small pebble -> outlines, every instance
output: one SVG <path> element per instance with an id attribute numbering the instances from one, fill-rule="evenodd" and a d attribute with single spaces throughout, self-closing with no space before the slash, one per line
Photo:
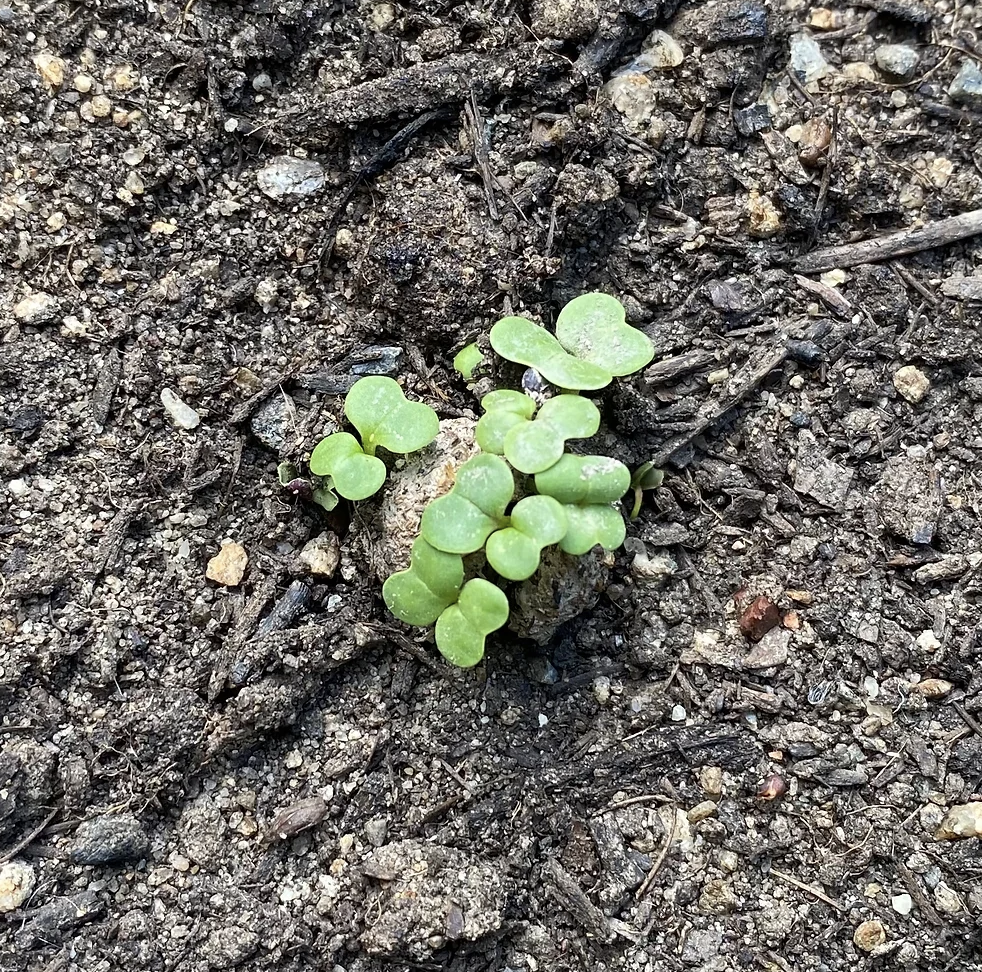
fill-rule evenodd
<path id="1" fill-rule="evenodd" d="M 877 47 L 874 53 L 874 57 L 878 67 L 887 74 L 899 79 L 907 80 L 912 77 L 919 61 L 919 56 L 917 51 L 911 47 L 901 44 L 885 44 Z"/>
<path id="2" fill-rule="evenodd" d="M 241 583 L 248 561 L 247 551 L 238 543 L 231 541 L 224 541 L 218 554 L 211 558 L 207 564 L 206 575 L 208 579 L 224 586 L 233 587 Z"/>
<path id="3" fill-rule="evenodd" d="M 161 401 L 174 426 L 184 430 L 194 430 L 200 423 L 200 415 L 192 408 L 185 403 L 169 388 L 164 388 L 161 392 Z"/>
<path id="4" fill-rule="evenodd" d="M 972 60 L 964 60 L 958 72 L 948 89 L 948 95 L 954 101 L 973 107 L 982 107 L 982 71 L 977 63 Z"/>
<path id="5" fill-rule="evenodd" d="M 964 905 L 958 893 L 942 882 L 938 884 L 933 893 L 934 903 L 938 911 L 944 914 L 954 915 L 964 911 Z"/>
<path id="6" fill-rule="evenodd" d="M 961 839 L 973 837 L 982 837 L 982 800 L 954 806 L 949 810 L 942 820 L 935 834 L 936 839 L 941 840 Z"/>
<path id="7" fill-rule="evenodd" d="M 672 707 L 670 718 L 672 722 L 683 722 L 686 720 L 687 716 L 686 710 L 684 706 L 678 704 Z"/>
<path id="8" fill-rule="evenodd" d="M 930 678 L 922 680 L 914 685 L 912 690 L 923 697 L 930 699 L 941 698 L 948 694 L 954 687 L 952 683 L 942 679 Z"/>
<path id="9" fill-rule="evenodd" d="M 58 90 L 64 83 L 66 64 L 64 60 L 47 52 L 42 52 L 34 57 L 34 63 L 40 75 L 51 90 Z"/>
<path id="10" fill-rule="evenodd" d="M 49 323 L 56 318 L 59 310 L 58 301 L 52 296 L 43 292 L 36 292 L 20 300 L 13 308 L 14 317 L 25 324 L 34 325 Z"/>
<path id="11" fill-rule="evenodd" d="M 869 953 L 887 940 L 886 929 L 879 920 L 873 919 L 861 923 L 857 928 L 853 937 L 853 941 L 857 948 L 865 952 Z"/>
<path id="12" fill-rule="evenodd" d="M 826 61 L 819 45 L 809 34 L 802 32 L 793 35 L 790 44 L 790 64 L 792 69 L 806 85 L 826 77 L 834 71 L 831 65 Z"/>
<path id="13" fill-rule="evenodd" d="M 690 823 L 695 823 L 705 819 L 715 814 L 718 808 L 716 802 L 709 800 L 701 802 L 690 809 L 687 815 Z"/>
<path id="14" fill-rule="evenodd" d="M 893 376 L 893 383 L 898 392 L 911 404 L 918 404 L 924 399 L 931 387 L 930 382 L 926 375 L 914 366 L 908 365 L 900 368 Z"/>
<path id="15" fill-rule="evenodd" d="M 892 897 L 891 904 L 894 910 L 900 915 L 905 916 L 911 912 L 913 905 L 912 897 L 909 894 L 903 893 Z"/>
<path id="16" fill-rule="evenodd" d="M 321 189 L 325 182 L 325 174 L 323 166 L 314 160 L 297 158 L 292 156 L 278 156 L 272 160 L 257 173 L 257 182 L 261 191 L 271 199 L 295 198 L 309 196 Z"/>
<path id="17" fill-rule="evenodd" d="M 306 543 L 299 556 L 300 561 L 305 565 L 312 574 L 328 578 L 333 577 L 340 559 L 340 550 L 338 538 L 334 533 L 328 531 L 312 539 Z"/>
<path id="18" fill-rule="evenodd" d="M 0 865 L 0 913 L 6 913 L 21 907 L 30 896 L 35 888 L 36 880 L 33 868 L 27 864 L 16 860 Z"/>
<path id="19" fill-rule="evenodd" d="M 124 815 L 108 815 L 83 822 L 76 831 L 69 858 L 75 863 L 86 865 L 106 864 L 137 860 L 146 856 L 149 849 L 149 840 L 140 823 L 135 817 Z"/>

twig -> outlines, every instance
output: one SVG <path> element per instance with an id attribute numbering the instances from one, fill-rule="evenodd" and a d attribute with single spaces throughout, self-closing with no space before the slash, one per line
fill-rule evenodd
<path id="1" fill-rule="evenodd" d="M 6 863 L 31 844 L 47 827 L 58 813 L 61 808 L 54 808 L 49 814 L 37 827 L 16 844 L 8 851 L 0 857 L 0 864 Z"/>
<path id="2" fill-rule="evenodd" d="M 769 873 L 775 877 L 799 889 L 811 894 L 820 900 L 826 903 L 842 913 L 846 910 L 842 904 L 829 897 L 825 893 L 818 889 L 799 881 L 793 877 L 771 866 Z"/>
<path id="3" fill-rule="evenodd" d="M 963 706 L 956 702 L 952 702 L 952 706 L 960 717 L 973 732 L 982 739 L 982 727 L 977 720 L 966 711 Z"/>
<path id="4" fill-rule="evenodd" d="M 928 899 L 919 885 L 915 876 L 903 863 L 897 861 L 896 866 L 897 870 L 909 892 L 928 921 L 935 926 L 940 926 L 944 924 L 943 920 Z"/>
<path id="5" fill-rule="evenodd" d="M 639 901 L 646 894 L 662 866 L 673 843 L 676 835 L 678 809 L 672 804 L 671 824 L 666 840 L 658 856 L 644 880 L 635 893 L 635 899 Z"/>
<path id="6" fill-rule="evenodd" d="M 982 209 L 947 218 L 925 226 L 911 228 L 872 239 L 813 252 L 799 259 L 793 267 L 800 273 L 812 273 L 882 261 L 959 241 L 982 233 Z"/>
<path id="7" fill-rule="evenodd" d="M 489 163 L 489 148 L 486 125 L 483 118 L 475 91 L 471 89 L 469 101 L 465 102 L 465 112 L 468 123 L 471 128 L 472 152 L 483 182 L 486 200 L 488 205 L 489 214 L 492 220 L 497 221 L 499 217 L 494 191 L 493 178 Z"/>

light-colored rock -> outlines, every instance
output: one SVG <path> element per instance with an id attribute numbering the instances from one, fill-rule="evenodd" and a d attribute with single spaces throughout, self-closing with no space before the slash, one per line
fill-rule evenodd
<path id="1" fill-rule="evenodd" d="M 260 190 L 271 199 L 300 198 L 311 195 L 321 189 L 325 182 L 325 174 L 323 166 L 314 160 L 298 158 L 293 156 L 278 156 L 257 172 L 257 182 Z"/>
<path id="2" fill-rule="evenodd" d="M 819 45 L 809 33 L 801 32 L 791 36 L 790 47 L 790 67 L 806 85 L 824 78 L 833 73 L 833 67 L 826 61 Z"/>
<path id="3" fill-rule="evenodd" d="M 340 548 L 338 538 L 333 532 L 328 531 L 308 541 L 299 555 L 300 560 L 312 574 L 328 578 L 333 577 L 340 559 Z"/>
<path id="4" fill-rule="evenodd" d="M 40 75 L 50 89 L 57 90 L 62 87 L 65 77 L 66 64 L 64 60 L 48 52 L 41 52 L 34 57 L 33 62 Z"/>
<path id="5" fill-rule="evenodd" d="M 942 679 L 933 678 L 929 678 L 921 681 L 914 685 L 912 690 L 923 697 L 930 699 L 940 698 L 948 694 L 954 687 L 952 683 Z"/>
<path id="6" fill-rule="evenodd" d="M 893 383 L 898 392 L 911 404 L 918 404 L 925 398 L 931 387 L 930 381 L 925 374 L 916 367 L 911 365 L 900 367 L 893 377 Z"/>
<path id="7" fill-rule="evenodd" d="M 234 587 L 241 583 L 248 561 L 248 555 L 244 547 L 233 541 L 223 541 L 220 551 L 208 561 L 205 575 L 208 579 L 224 586 Z"/>
<path id="8" fill-rule="evenodd" d="M 856 947 L 864 952 L 869 953 L 887 941 L 887 932 L 885 927 L 877 918 L 862 922 L 857 928 L 853 937 L 853 941 Z"/>
<path id="9" fill-rule="evenodd" d="M 942 281 L 940 289 L 945 295 L 959 300 L 977 302 L 982 302 L 982 274 L 969 275 L 953 274 Z"/>
<path id="10" fill-rule="evenodd" d="M 948 89 L 948 95 L 954 101 L 974 107 L 982 107 L 982 70 L 974 60 L 963 60 L 959 70 Z"/>
<path id="11" fill-rule="evenodd" d="M 902 44 L 884 44 L 878 46 L 874 52 L 874 56 L 877 66 L 888 75 L 905 80 L 912 77 L 919 61 L 918 52 L 912 47 Z"/>
<path id="12" fill-rule="evenodd" d="M 941 822 L 935 834 L 936 839 L 940 840 L 961 839 L 975 837 L 982 837 L 982 801 L 975 801 L 951 807 Z"/>
<path id="13" fill-rule="evenodd" d="M 895 912 L 903 916 L 907 915 L 911 912 L 913 905 L 912 897 L 909 894 L 903 893 L 891 897 L 891 905 Z"/>
<path id="14" fill-rule="evenodd" d="M 942 881 L 936 887 L 933 893 L 934 903 L 937 910 L 943 914 L 954 915 L 964 911 L 964 904 L 959 894 Z"/>
<path id="15" fill-rule="evenodd" d="M 194 430 L 200 423 L 200 415 L 192 408 L 185 403 L 170 388 L 164 388 L 161 392 L 161 401 L 173 425 L 177 428 L 185 430 Z"/>
<path id="16" fill-rule="evenodd" d="M 691 823 L 696 823 L 709 817 L 714 815 L 718 808 L 717 804 L 713 801 L 707 800 L 697 804 L 688 811 L 688 818 Z"/>
<path id="17" fill-rule="evenodd" d="M 36 884 L 34 869 L 29 865 L 20 861 L 14 860 L 0 866 L 0 913 L 10 912 L 22 906 L 32 894 Z"/>
<path id="18" fill-rule="evenodd" d="M 597 0 L 533 0 L 530 13 L 531 29 L 536 36 L 566 40 L 575 40 L 587 37 L 595 31 L 599 23 L 600 13 L 600 5 Z"/>
<path id="19" fill-rule="evenodd" d="M 57 317 L 59 310 L 58 301 L 51 295 L 44 292 L 36 292 L 20 300 L 13 308 L 14 318 L 28 325 L 37 325 L 51 322 Z"/>

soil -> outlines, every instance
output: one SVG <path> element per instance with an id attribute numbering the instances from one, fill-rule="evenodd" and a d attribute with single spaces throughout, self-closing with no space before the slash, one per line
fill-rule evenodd
<path id="1" fill-rule="evenodd" d="M 795 273 L 802 255 L 971 212 L 982 197 L 979 90 L 954 81 L 980 59 L 978 6 L 883 0 L 813 9 L 798 0 L 306 2 L 0 0 L 0 267 L 0 510 L 0 899 L 0 970 L 487 970 L 982 969 L 982 859 L 978 837 L 935 838 L 950 808 L 982 801 L 982 672 L 979 640 L 982 534 L 982 360 L 979 345 L 982 246 L 977 236 L 822 275 Z M 609 567 L 604 592 L 540 643 L 499 632 L 476 671 L 449 670 L 425 634 L 392 621 L 369 565 L 348 548 L 353 510 L 326 511 L 278 485 L 277 464 L 297 463 L 342 420 L 340 395 L 361 372 L 389 373 L 446 419 L 475 417 L 478 399 L 449 365 L 455 352 L 505 313 L 522 312 L 550 326 L 564 301 L 591 288 L 615 294 L 658 349 L 649 370 L 602 393 L 606 451 L 635 466 L 653 459 L 666 471 Z M 617 76 L 647 45 L 672 63 L 674 48 L 655 29 L 678 44 L 682 63 Z M 982 833 L 971 805 L 958 833 Z M 299 553 L 317 537 L 320 560 Z"/>

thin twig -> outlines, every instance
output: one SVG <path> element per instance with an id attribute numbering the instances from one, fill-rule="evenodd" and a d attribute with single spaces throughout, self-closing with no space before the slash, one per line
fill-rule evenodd
<path id="1" fill-rule="evenodd" d="M 971 728 L 976 735 L 982 738 L 982 725 L 972 716 L 957 702 L 952 702 L 952 706 L 969 728 Z"/>
<path id="2" fill-rule="evenodd" d="M 872 239 L 816 251 L 800 258 L 795 264 L 794 270 L 803 273 L 813 273 L 887 260 L 897 257 L 953 243 L 982 233 L 982 209 L 964 213 L 922 226 L 913 227 Z"/>
<path id="3" fill-rule="evenodd" d="M 635 899 L 639 901 L 646 894 L 662 866 L 676 837 L 678 809 L 672 804 L 671 808 L 671 823 L 666 840 L 657 858 L 642 883 L 635 892 Z"/>
<path id="4" fill-rule="evenodd" d="M 799 881 L 793 877 L 771 866 L 769 873 L 775 877 L 799 889 L 811 894 L 820 900 L 826 903 L 842 913 L 846 910 L 842 904 L 829 897 L 822 891 L 818 889 Z"/>
<path id="5" fill-rule="evenodd" d="M 54 818 L 60 812 L 60 808 L 54 808 L 49 814 L 37 827 L 16 844 L 7 852 L 0 857 L 0 864 L 6 863 L 27 847 L 44 831 Z"/>

